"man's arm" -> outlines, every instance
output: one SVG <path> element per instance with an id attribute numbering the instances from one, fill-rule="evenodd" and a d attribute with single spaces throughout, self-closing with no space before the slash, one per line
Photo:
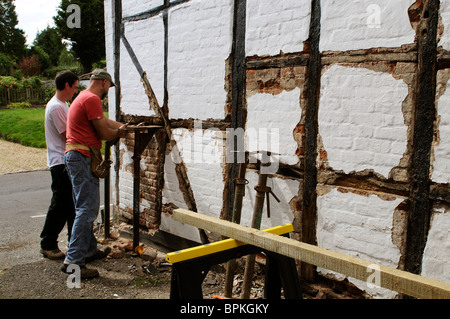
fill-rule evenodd
<path id="1" fill-rule="evenodd" d="M 127 133 L 126 128 L 127 124 L 122 124 L 118 122 L 113 121 L 105 117 L 104 118 L 91 120 L 94 126 L 97 133 L 102 140 L 112 140 L 118 137 L 125 137 Z"/>
<path id="2" fill-rule="evenodd" d="M 112 129 L 116 129 L 120 128 L 120 127 L 125 124 L 123 124 L 119 122 L 117 122 L 108 118 L 106 118 L 107 123 L 108 127 Z"/>

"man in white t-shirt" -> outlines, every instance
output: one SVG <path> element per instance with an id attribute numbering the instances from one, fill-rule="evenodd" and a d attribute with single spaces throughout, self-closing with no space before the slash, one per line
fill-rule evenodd
<path id="1" fill-rule="evenodd" d="M 50 259 L 63 259 L 65 256 L 58 247 L 58 237 L 67 222 L 68 240 L 70 242 L 71 231 L 75 215 L 72 193 L 72 186 L 64 164 L 64 157 L 66 142 L 66 123 L 69 107 L 65 100 L 71 99 L 78 89 L 79 80 L 76 74 L 69 71 L 62 71 L 55 77 L 56 92 L 52 99 L 46 104 L 45 119 L 45 133 L 47 148 L 47 164 L 50 169 L 52 180 L 51 188 L 52 190 L 52 197 L 43 229 L 41 233 L 41 253 L 46 257 Z"/>

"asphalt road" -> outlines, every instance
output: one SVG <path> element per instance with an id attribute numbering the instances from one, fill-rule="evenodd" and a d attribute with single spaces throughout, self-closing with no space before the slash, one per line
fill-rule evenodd
<path id="1" fill-rule="evenodd" d="M 50 189 L 51 177 L 49 171 L 35 171 L 23 173 L 0 175 L 0 270 L 11 267 L 15 265 L 34 262 L 42 260 L 43 256 L 39 253 L 40 245 L 40 235 L 52 194 Z M 67 250 L 67 233 L 65 227 L 59 238 L 59 245 L 62 250 Z M 101 206 L 103 203 L 103 184 L 101 181 Z"/>

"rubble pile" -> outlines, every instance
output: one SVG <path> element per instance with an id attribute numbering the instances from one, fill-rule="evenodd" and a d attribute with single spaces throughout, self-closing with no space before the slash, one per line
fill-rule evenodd
<path id="1" fill-rule="evenodd" d="M 117 272 L 127 272 L 127 274 L 134 278 L 132 281 L 136 288 L 163 289 L 163 285 L 170 290 L 171 270 L 171 264 L 167 262 L 165 253 L 148 245 L 142 243 L 133 250 L 133 241 L 119 236 L 119 232 L 116 228 L 112 227 L 109 239 L 102 239 L 101 231 L 97 230 L 97 238 L 99 243 L 111 247 L 111 251 L 107 258 L 103 260 L 102 266 L 109 272 L 113 270 Z M 323 278 L 316 283 L 312 284 L 302 283 L 303 294 L 305 299 L 359 299 L 363 297 L 357 289 L 351 290 L 348 283 L 337 283 Z M 212 266 L 204 280 L 202 288 L 204 299 L 224 298 L 224 292 L 226 272 L 226 263 Z M 264 298 L 264 290 L 265 280 L 264 276 L 265 266 L 265 259 L 263 255 L 258 254 L 256 259 L 254 275 L 250 299 L 260 299 Z M 245 268 L 246 258 L 243 257 L 236 260 L 236 269 L 233 281 L 232 299 L 240 299 L 242 294 L 244 273 Z M 125 270 L 123 261 L 126 261 L 126 265 Z M 166 296 L 170 293 L 166 291 Z M 118 263 L 115 267 L 115 261 Z"/>

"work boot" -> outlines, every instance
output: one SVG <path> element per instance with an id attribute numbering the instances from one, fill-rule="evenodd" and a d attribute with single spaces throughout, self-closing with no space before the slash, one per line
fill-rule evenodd
<path id="1" fill-rule="evenodd" d="M 108 247 L 106 247 L 99 249 L 95 255 L 91 256 L 85 258 L 85 262 L 88 263 L 98 259 L 102 259 L 108 256 L 108 255 L 111 251 L 111 248 L 107 246 Z"/>
<path id="2" fill-rule="evenodd" d="M 52 260 L 56 260 L 63 259 L 65 256 L 65 254 L 57 248 L 53 250 L 47 250 L 41 249 L 40 251 L 43 255 L 45 257 Z"/>
<path id="3" fill-rule="evenodd" d="M 80 278 L 83 279 L 90 279 L 94 278 L 99 277 L 99 272 L 95 269 L 90 269 L 88 268 L 84 265 L 80 265 L 78 266 L 80 269 Z M 69 272 L 67 269 L 69 265 L 67 264 L 63 264 L 61 268 L 61 271 L 67 274 L 72 274 L 75 272 L 73 271 Z"/>

